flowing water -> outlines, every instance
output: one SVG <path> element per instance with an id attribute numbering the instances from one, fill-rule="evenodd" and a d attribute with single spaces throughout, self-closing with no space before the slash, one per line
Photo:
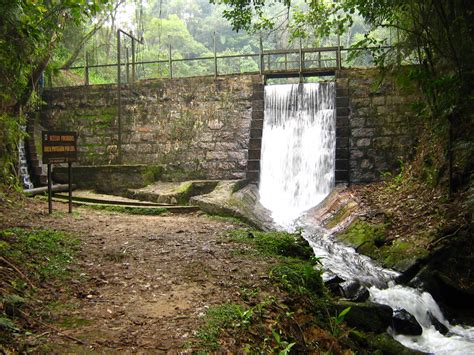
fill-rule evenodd
<path id="1" fill-rule="evenodd" d="M 273 212 L 272 216 L 277 223 L 284 227 L 289 226 L 306 210 L 323 200 L 331 190 L 334 185 L 335 141 L 335 112 L 334 108 L 335 94 L 335 83 L 324 83 L 276 85 L 265 86 L 265 115 L 262 140 L 262 149 L 260 191 L 261 203 Z"/>
<path id="2" fill-rule="evenodd" d="M 323 279 L 335 274 L 346 280 L 356 280 L 369 289 L 371 301 L 388 305 L 395 309 L 404 309 L 413 315 L 424 329 L 421 336 L 407 336 L 394 333 L 389 329 L 394 338 L 409 348 L 435 354 L 474 354 L 474 327 L 453 326 L 445 318 L 438 305 L 428 292 L 396 284 L 397 272 L 379 267 L 370 258 L 358 254 L 354 249 L 338 243 L 323 229 L 317 226 L 301 224 L 298 219 L 304 212 L 320 203 L 329 193 L 334 186 L 335 138 L 335 83 L 320 83 L 316 84 L 280 85 L 265 86 L 265 112 L 262 142 L 260 193 L 260 202 L 271 211 L 276 224 L 285 230 L 292 230 L 297 227 L 303 228 L 305 237 L 313 247 L 316 256 L 321 257 L 324 270 Z M 432 316 L 448 328 L 449 332 L 445 336 L 437 331 L 431 321 Z"/>
<path id="3" fill-rule="evenodd" d="M 32 184 L 28 170 L 28 169 L 25 146 L 25 141 L 23 138 L 18 145 L 19 159 L 19 173 L 21 181 L 22 184 L 25 189 L 30 189 L 34 188 L 33 182 Z M 24 131 L 27 129 L 23 125 L 22 130 Z"/>

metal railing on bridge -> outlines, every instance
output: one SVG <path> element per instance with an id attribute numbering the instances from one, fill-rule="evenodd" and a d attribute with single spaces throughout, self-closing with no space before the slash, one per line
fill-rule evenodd
<path id="1" fill-rule="evenodd" d="M 66 69 L 76 74 L 75 79 L 66 84 L 49 79 L 48 84 L 55 87 L 78 85 L 121 83 L 121 84 L 132 83 L 137 80 L 168 77 L 169 78 L 199 76 L 215 76 L 233 74 L 255 74 L 259 73 L 268 77 L 308 76 L 313 75 L 329 74 L 346 65 L 342 53 L 345 52 L 346 56 L 351 51 L 363 51 L 367 52 L 367 48 L 345 48 L 338 46 L 314 48 L 302 48 L 301 43 L 298 49 L 264 50 L 261 41 L 259 53 L 228 54 L 217 54 L 215 47 L 213 55 L 193 58 L 174 58 L 171 45 L 169 45 L 167 58 L 149 61 L 135 61 L 135 43 L 138 39 L 133 38 L 131 60 L 125 47 L 126 61 L 120 60 L 120 45 L 118 41 L 118 63 L 104 64 L 90 64 L 89 55 L 85 55 L 85 65 L 75 66 Z"/>

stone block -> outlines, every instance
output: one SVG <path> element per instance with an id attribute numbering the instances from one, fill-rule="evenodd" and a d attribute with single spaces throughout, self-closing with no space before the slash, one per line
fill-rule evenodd
<path id="1" fill-rule="evenodd" d="M 352 160 L 364 157 L 365 156 L 365 152 L 361 150 L 356 149 L 352 149 L 350 152 L 350 156 L 351 160 Z"/>
<path id="2" fill-rule="evenodd" d="M 246 151 L 234 151 L 230 152 L 227 152 L 227 158 L 228 160 L 236 162 L 240 164 L 241 164 L 243 160 L 245 162 L 247 159 L 247 155 L 248 155 Z"/>
<path id="3" fill-rule="evenodd" d="M 336 97 L 336 107 L 341 108 L 348 107 L 349 105 L 349 101 L 348 97 Z"/>
<path id="4" fill-rule="evenodd" d="M 410 100 L 406 97 L 405 97 L 398 95 L 391 95 L 386 97 L 386 102 L 388 105 L 392 105 L 403 104 L 407 103 Z"/>
<path id="5" fill-rule="evenodd" d="M 250 138 L 253 139 L 261 139 L 262 135 L 262 129 L 251 129 L 250 132 Z"/>
<path id="6" fill-rule="evenodd" d="M 361 160 L 360 164 L 360 168 L 363 169 L 371 169 L 373 166 L 372 162 L 368 159 L 364 159 L 362 160 Z"/>
<path id="7" fill-rule="evenodd" d="M 252 119 L 250 127 L 252 128 L 250 129 L 263 129 L 264 121 L 263 119 Z"/>
<path id="8" fill-rule="evenodd" d="M 375 133 L 375 129 L 373 128 L 353 128 L 351 132 L 352 137 L 356 138 L 360 138 L 363 137 L 368 138 L 373 137 Z"/>
<path id="9" fill-rule="evenodd" d="M 264 101 L 262 100 L 253 100 L 252 103 L 252 110 L 261 111 L 265 110 L 264 109 Z"/>
<path id="10" fill-rule="evenodd" d="M 335 178 L 336 182 L 340 183 L 343 182 L 349 182 L 349 171 L 347 170 L 336 170 L 335 173 Z"/>
<path id="11" fill-rule="evenodd" d="M 336 127 L 344 127 L 349 126 L 349 117 L 347 116 L 337 116 L 336 119 Z"/>
<path id="12" fill-rule="evenodd" d="M 254 182 L 258 182 L 260 177 L 260 172 L 258 171 L 253 171 L 247 170 L 246 174 L 246 178 L 251 181 Z"/>
<path id="13" fill-rule="evenodd" d="M 356 146 L 359 147 L 367 147 L 371 145 L 371 139 L 369 138 L 361 138 L 356 140 Z"/>
<path id="14" fill-rule="evenodd" d="M 347 86 L 341 85 L 336 80 L 336 97 L 346 97 L 350 94 L 349 93 Z"/>
<path id="15" fill-rule="evenodd" d="M 347 159 L 336 159 L 335 164 L 335 169 L 338 170 L 348 170 L 349 168 L 349 160 Z"/>
<path id="16" fill-rule="evenodd" d="M 264 116 L 264 111 L 262 110 L 252 110 L 251 116 L 252 118 L 252 120 L 262 120 L 263 122 Z"/>
<path id="17" fill-rule="evenodd" d="M 372 104 L 376 106 L 381 106 L 385 105 L 385 96 L 374 96 L 376 97 L 372 97 Z"/>
<path id="18" fill-rule="evenodd" d="M 340 137 L 336 137 L 336 150 L 339 149 L 344 148 L 348 148 L 349 146 L 349 138 L 343 137 L 345 138 Z"/>
<path id="19" fill-rule="evenodd" d="M 364 127 L 365 125 L 366 120 L 365 117 L 357 116 L 351 116 L 349 119 L 349 121 L 350 127 L 355 128 L 360 127 Z"/>
<path id="20" fill-rule="evenodd" d="M 249 150 L 248 153 L 248 159 L 251 160 L 249 159 L 255 160 L 259 160 L 261 157 L 261 151 L 259 150 Z"/>
<path id="21" fill-rule="evenodd" d="M 336 151 L 335 155 L 336 159 L 348 159 L 349 157 L 349 150 L 347 148 L 343 148 L 341 149 L 336 149 Z"/>
<path id="22" fill-rule="evenodd" d="M 260 150 L 261 148 L 261 139 L 251 139 L 249 142 L 249 150 Z"/>
<path id="23" fill-rule="evenodd" d="M 206 160 L 212 161 L 213 160 L 223 160 L 227 159 L 228 155 L 227 152 L 223 151 L 208 151 L 206 154 Z"/>
<path id="24" fill-rule="evenodd" d="M 350 112 L 348 107 L 336 107 L 336 115 L 339 116 L 348 116 Z"/>
<path id="25" fill-rule="evenodd" d="M 350 131 L 349 127 L 337 127 L 336 130 L 336 137 L 349 137 L 350 135 Z"/>
<path id="26" fill-rule="evenodd" d="M 388 137 L 386 136 L 384 137 L 377 137 L 373 139 L 373 148 L 376 149 L 385 149 L 383 150 L 389 149 L 391 148 L 393 144 L 393 140 L 392 137 Z"/>
<path id="27" fill-rule="evenodd" d="M 247 169 L 250 171 L 260 171 L 260 160 L 249 160 L 247 165 Z"/>

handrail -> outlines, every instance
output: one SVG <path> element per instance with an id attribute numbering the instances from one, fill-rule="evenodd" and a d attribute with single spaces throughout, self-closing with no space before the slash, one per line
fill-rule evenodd
<path id="1" fill-rule="evenodd" d="M 134 61 L 132 68 L 132 79 L 136 74 L 136 68 L 140 66 L 144 67 L 151 65 L 161 64 L 165 70 L 168 66 L 169 77 L 173 77 L 173 63 L 179 63 L 197 61 L 214 61 L 213 71 L 215 76 L 222 74 L 222 70 L 218 73 L 217 63 L 222 60 L 244 58 L 254 58 L 256 64 L 262 76 L 267 72 L 273 72 L 276 70 L 293 72 L 297 69 L 301 73 L 319 69 L 324 70 L 332 69 L 336 70 L 342 67 L 341 63 L 342 59 L 341 52 L 364 51 L 375 48 L 387 49 L 392 47 L 386 46 L 362 48 L 348 48 L 333 46 L 331 47 L 304 48 L 269 50 L 261 49 L 261 53 L 226 54 L 207 56 L 191 58 L 173 58 L 171 50 L 167 59 L 140 61 Z M 90 64 L 88 59 L 84 65 L 70 67 L 69 70 L 84 70 L 86 76 L 85 85 L 88 85 L 90 69 L 121 67 L 127 67 L 126 74 L 130 73 L 128 69 L 131 64 L 128 62 L 122 63 Z M 239 69 L 238 74 L 255 73 L 256 70 L 251 70 L 243 71 Z M 314 53 L 318 54 L 317 58 L 307 56 Z M 293 60 L 288 57 L 298 55 L 298 58 Z M 283 58 L 279 60 L 274 59 L 279 56 Z M 274 69 L 276 65 L 280 69 Z M 129 81 L 128 74 L 126 82 Z"/>

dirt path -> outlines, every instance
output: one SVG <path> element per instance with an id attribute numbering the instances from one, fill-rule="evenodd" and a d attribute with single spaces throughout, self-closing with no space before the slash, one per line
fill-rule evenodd
<path id="1" fill-rule="evenodd" d="M 268 265 L 264 262 L 232 251 L 243 246 L 232 243 L 224 237 L 225 232 L 239 227 L 231 222 L 212 219 L 202 214 L 159 216 L 141 216 L 104 212 L 78 207 L 72 215 L 66 214 L 66 205 L 55 204 L 56 213 L 51 216 L 47 215 L 45 202 L 29 202 L 22 212 L 23 216 L 13 216 L 8 225 L 21 219 L 23 228 L 41 227 L 72 232 L 81 240 L 81 250 L 72 268 L 78 270 L 73 279 L 52 297 L 57 299 L 56 306 L 49 311 L 49 317 L 64 334 L 59 335 L 54 332 L 32 342 L 42 344 L 39 349 L 51 351 L 156 351 L 185 351 L 196 338 L 196 332 L 208 307 L 228 302 L 241 302 L 240 295 L 242 288 L 266 288 Z M 84 344 L 78 344 L 65 335 L 84 340 Z"/>

